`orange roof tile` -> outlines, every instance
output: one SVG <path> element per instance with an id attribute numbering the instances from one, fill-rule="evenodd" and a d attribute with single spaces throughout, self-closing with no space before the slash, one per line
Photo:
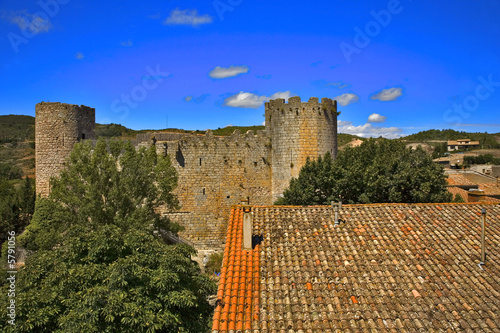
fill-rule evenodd
<path id="1" fill-rule="evenodd" d="M 259 254 L 258 256 L 259 247 L 249 251 L 242 249 L 243 209 L 240 207 L 232 209 L 230 215 L 223 261 L 212 327 L 212 331 L 221 333 L 235 331 L 250 330 L 255 312 L 252 314 L 252 309 L 258 313 L 258 289 L 260 286 L 258 266 Z M 253 291 L 257 292 L 256 297 L 253 298 Z"/>
<path id="2" fill-rule="evenodd" d="M 453 194 L 453 200 L 458 193 L 464 200 L 464 202 L 469 202 L 468 197 L 468 191 L 458 187 L 452 186 L 448 186 L 447 189 L 449 192 Z"/>
<path id="3" fill-rule="evenodd" d="M 477 185 L 476 183 L 472 181 L 467 178 L 462 174 L 458 173 L 454 173 L 456 174 L 449 174 L 447 180 L 448 184 L 451 185 L 464 185 L 468 186 Z"/>
<path id="4" fill-rule="evenodd" d="M 500 330 L 500 249 L 500 205 L 484 204 L 375 204 L 371 205 L 344 205 L 340 214 L 345 223 L 334 226 L 331 209 L 324 206 L 305 207 L 275 206 L 253 207 L 253 233 L 263 235 L 264 241 L 252 251 L 244 251 L 236 240 L 242 233 L 242 207 L 232 207 L 228 230 L 225 253 L 212 332 L 296 332 L 373 331 L 469 331 L 496 332 Z M 479 218 L 482 207 L 487 209 L 486 266 L 478 267 L 480 252 L 480 237 Z M 240 283 L 234 283 L 238 275 Z"/>

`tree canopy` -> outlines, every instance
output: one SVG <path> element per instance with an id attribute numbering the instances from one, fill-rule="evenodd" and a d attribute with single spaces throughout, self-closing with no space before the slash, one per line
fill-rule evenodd
<path id="1" fill-rule="evenodd" d="M 130 143 L 98 141 L 95 147 L 88 143 L 76 145 L 60 178 L 51 180 L 52 188 L 49 197 L 37 199 L 34 216 L 25 233 L 18 240 L 30 253 L 23 268 L 19 270 L 16 283 L 16 324 L 15 331 L 7 322 L 6 307 L 2 305 L 0 325 L 17 332 L 205 332 L 212 310 L 206 298 L 215 291 L 215 283 L 201 273 L 199 266 L 190 259 L 195 250 L 183 244 L 168 245 L 161 236 L 163 231 L 178 231 L 180 227 L 157 214 L 156 210 L 161 204 L 173 210 L 179 205 L 172 191 L 177 184 L 177 175 L 168 157 L 157 156 L 155 148 L 136 150 Z M 1 292 L 7 294 L 6 285 Z"/>
<path id="2" fill-rule="evenodd" d="M 482 154 L 484 155 L 474 156 L 464 156 L 464 163 L 469 165 L 476 164 L 487 164 L 500 165 L 500 158 L 496 158 L 491 154 Z"/>
<path id="3" fill-rule="evenodd" d="M 35 205 L 35 198 L 34 181 L 27 177 L 22 181 L 22 171 L 12 163 L 0 163 L 0 246 L 7 238 L 7 232 L 13 231 L 18 234 L 23 231 L 26 226 L 29 222 L 33 213 Z"/>
<path id="4" fill-rule="evenodd" d="M 356 147 L 348 147 L 339 153 L 334 161 L 329 154 L 315 160 L 308 160 L 301 170 L 298 177 L 291 180 L 289 188 L 285 190 L 282 198 L 278 199 L 277 204 L 303 205 L 328 204 L 332 201 L 342 201 L 346 203 L 373 203 L 396 202 L 407 203 L 430 202 L 448 202 L 452 200 L 451 195 L 446 189 L 446 180 L 441 167 L 433 162 L 431 157 L 424 152 L 420 147 L 416 149 L 407 148 L 404 143 L 394 140 L 375 140 L 371 139 Z"/>

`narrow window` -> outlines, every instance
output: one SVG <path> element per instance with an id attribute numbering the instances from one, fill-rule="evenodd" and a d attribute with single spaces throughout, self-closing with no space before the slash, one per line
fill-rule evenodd
<path id="1" fill-rule="evenodd" d="M 202 194 L 205 195 L 206 193 L 206 192 L 205 188 L 202 188 Z"/>
<path id="2" fill-rule="evenodd" d="M 199 164 L 201 167 L 202 163 L 202 158 L 199 158 Z"/>
<path id="3" fill-rule="evenodd" d="M 82 140 L 85 140 L 85 135 L 86 134 L 82 133 Z"/>

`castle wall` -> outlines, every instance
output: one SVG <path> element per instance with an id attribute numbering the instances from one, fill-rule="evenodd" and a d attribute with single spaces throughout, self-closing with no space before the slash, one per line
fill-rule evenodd
<path id="1" fill-rule="evenodd" d="M 75 143 L 82 139 L 90 139 L 94 138 L 95 118 L 95 109 L 85 106 L 72 105 L 63 103 L 47 103 L 43 102 L 36 105 L 35 130 L 35 144 L 36 148 L 35 152 L 36 170 L 36 193 L 44 196 L 48 196 L 50 189 L 50 177 L 57 177 L 64 166 L 65 161 L 71 152 Z"/>
<path id="2" fill-rule="evenodd" d="M 239 204 L 246 199 L 249 204 L 266 205 L 272 204 L 288 186 L 292 177 L 297 177 L 308 156 L 314 159 L 328 152 L 336 157 L 337 111 L 336 101 L 325 98 L 319 103 L 317 97 L 303 103 L 299 97 L 292 97 L 286 104 L 282 98 L 266 102 L 265 112 L 266 130 L 255 135 L 252 131 L 241 135 L 238 130 L 231 137 L 215 137 L 210 130 L 204 135 L 177 133 L 148 133 L 138 135 L 134 143 L 139 146 L 156 145 L 157 152 L 170 157 L 179 175 L 179 183 L 174 192 L 180 200 L 181 210 L 174 212 L 162 211 L 186 229 L 179 235 L 200 250 L 223 248 L 229 214 L 231 205 Z M 36 171 L 37 193 L 47 196 L 50 190 L 49 177 L 58 176 L 75 143 L 82 139 L 94 139 L 95 110 L 89 107 L 56 103 L 41 103 L 36 105 Z"/>
<path id="3" fill-rule="evenodd" d="M 229 214 L 231 205 L 240 204 L 242 200 L 249 200 L 251 204 L 272 204 L 271 187 L 270 142 L 263 130 L 255 136 L 251 131 L 243 135 L 236 131 L 231 137 L 215 137 L 210 131 L 204 136 L 190 135 L 181 140 L 164 142 L 156 141 L 157 152 L 169 155 L 179 174 L 179 184 L 174 192 L 177 196 L 182 207 L 179 212 L 168 214 L 171 219 L 186 228 L 179 235 L 194 244 L 197 249 L 204 249 L 223 248 Z"/>

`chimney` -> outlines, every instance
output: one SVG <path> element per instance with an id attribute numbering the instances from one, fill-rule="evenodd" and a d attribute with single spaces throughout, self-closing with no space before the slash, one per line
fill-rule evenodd
<path id="1" fill-rule="evenodd" d="M 243 209 L 243 249 L 246 250 L 252 250 L 252 230 L 253 218 L 250 206 L 244 206 Z"/>
<path id="2" fill-rule="evenodd" d="M 479 264 L 480 267 L 486 263 L 485 243 L 485 233 L 486 213 L 486 209 L 483 208 L 481 211 L 482 214 L 481 217 L 481 261 Z"/>
<path id="3" fill-rule="evenodd" d="M 339 218 L 338 220 L 339 213 L 340 208 L 341 210 L 342 203 L 340 200 L 338 203 L 332 202 L 331 201 L 332 210 L 334 210 L 334 219 L 335 225 L 339 225 Z"/>

